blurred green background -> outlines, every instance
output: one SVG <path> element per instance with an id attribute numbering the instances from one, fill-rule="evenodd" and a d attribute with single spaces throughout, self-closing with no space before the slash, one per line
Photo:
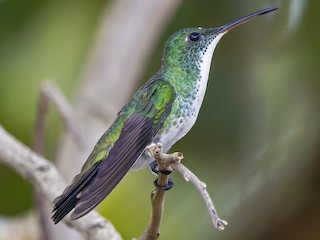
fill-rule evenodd
<path id="1" fill-rule="evenodd" d="M 218 45 L 214 55 L 206 97 L 198 120 L 192 131 L 172 149 L 185 153 L 184 163 L 206 182 L 220 217 L 230 222 L 226 230 L 220 233 L 213 228 L 206 208 L 194 187 L 187 183 L 177 174 L 171 174 L 176 186 L 167 194 L 164 218 L 161 229 L 162 239 L 317 239 L 320 235 L 320 162 L 319 115 L 320 99 L 320 58 L 319 1 L 295 0 L 279 1 L 255 1 L 245 0 L 235 1 L 185 0 L 162 35 L 151 55 L 148 67 L 141 84 L 154 74 L 159 68 L 164 43 L 173 32 L 184 27 L 213 27 L 221 25 L 252 12 L 270 6 L 278 6 L 280 10 L 264 16 L 227 34 Z M 84 1 L 41 1 L 37 0 L 21 1 L 0 1 L 0 125 L 30 147 L 41 80 L 48 78 L 54 79 L 69 99 L 73 99 L 77 85 L 93 46 L 101 17 L 109 2 L 100 0 Z M 98 209 L 110 219 L 125 239 L 140 236 L 148 221 L 150 213 L 149 195 L 154 178 L 148 170 L 129 173 L 120 184 Z M 0 165 L 0 215 L 13 216 L 30 210 L 33 205 L 31 186 L 5 166 Z M 46 156 L 52 160 L 63 128 L 56 111 L 50 111 L 46 143 Z M 138 186 L 139 196 L 134 189 Z"/>

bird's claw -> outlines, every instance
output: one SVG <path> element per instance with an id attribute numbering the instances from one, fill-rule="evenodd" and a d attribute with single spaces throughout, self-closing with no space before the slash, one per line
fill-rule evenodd
<path id="1" fill-rule="evenodd" d="M 158 174 L 159 170 L 158 165 L 156 160 L 154 160 L 151 164 L 150 162 L 150 167 L 152 172 L 155 172 L 153 173 Z"/>
<path id="2" fill-rule="evenodd" d="M 162 186 L 158 185 L 158 179 L 157 179 L 153 182 L 155 186 L 156 187 L 162 190 L 165 190 L 166 191 L 171 189 L 174 185 L 174 184 L 170 178 L 168 180 L 168 184 L 164 186 Z"/>

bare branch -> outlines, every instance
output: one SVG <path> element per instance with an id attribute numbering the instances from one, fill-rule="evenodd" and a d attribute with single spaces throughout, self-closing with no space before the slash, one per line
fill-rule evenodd
<path id="1" fill-rule="evenodd" d="M 55 197 L 59 195 L 66 186 L 65 182 L 61 178 L 56 169 L 53 165 L 45 159 L 31 151 L 31 150 L 7 133 L 0 124 L 0 161 L 1 161 L 12 168 L 31 183 L 43 196 L 47 201 L 51 203 Z M 112 224 L 103 218 L 96 212 L 92 212 L 86 216 L 75 221 L 65 220 L 68 225 L 76 230 L 87 239 L 110 239 L 115 240 L 121 239 L 120 235 L 115 229 Z"/>
<path id="2" fill-rule="evenodd" d="M 152 190 L 151 196 L 152 212 L 150 220 L 146 230 L 140 239 L 141 240 L 155 240 L 159 239 L 160 235 L 160 226 L 163 214 L 165 194 L 166 191 L 161 189 L 157 187 L 153 192 Z M 166 154 L 162 152 L 162 146 L 159 142 L 158 144 L 152 144 L 147 148 L 152 156 L 157 161 L 159 170 L 158 175 L 158 186 L 167 186 L 169 178 L 168 175 L 162 174 L 163 171 L 172 171 L 170 166 L 174 163 L 179 162 L 183 159 L 183 155 L 180 153 Z"/>
<path id="3" fill-rule="evenodd" d="M 71 135 L 80 148 L 84 145 L 84 140 L 80 134 L 79 127 L 77 124 L 75 114 L 72 107 L 66 99 L 59 88 L 55 84 L 53 81 L 46 80 L 42 83 L 40 95 L 38 102 L 38 111 L 36 119 L 34 134 L 34 151 L 39 154 L 43 155 L 43 146 L 45 135 L 45 121 L 49 107 L 50 102 L 55 106 L 65 125 L 68 133 L 69 131 Z"/>
<path id="4" fill-rule="evenodd" d="M 217 212 L 211 199 L 209 194 L 206 189 L 206 184 L 203 182 L 194 174 L 186 167 L 183 164 L 179 163 L 172 163 L 171 167 L 182 175 L 187 182 L 191 182 L 197 189 L 205 202 L 212 220 L 214 227 L 219 230 L 224 230 L 226 225 L 228 224 L 227 222 L 219 218 Z"/>
<path id="5" fill-rule="evenodd" d="M 209 195 L 206 189 L 206 184 L 200 181 L 198 177 L 182 164 L 180 162 L 183 158 L 183 154 L 179 152 L 168 154 L 162 152 L 162 146 L 160 143 L 149 145 L 148 149 L 153 158 L 155 158 L 158 164 L 159 171 L 158 176 L 158 186 L 166 186 L 168 183 L 168 175 L 161 174 L 161 172 L 166 171 L 170 171 L 175 170 L 181 174 L 186 181 L 190 182 L 195 185 L 206 204 L 214 226 L 219 230 L 223 230 L 227 224 L 227 222 L 219 218 L 217 212 Z M 139 240 L 155 240 L 159 239 L 160 235 L 160 225 L 163 214 L 164 203 L 165 195 L 165 191 L 159 188 L 157 188 L 151 193 L 152 212 L 150 220 L 147 229 Z"/>
<path id="6" fill-rule="evenodd" d="M 46 210 L 46 206 L 45 201 L 42 197 L 41 193 L 38 192 L 34 190 L 33 191 L 34 200 L 36 212 L 36 216 L 37 224 L 40 226 L 36 229 L 39 231 L 39 235 L 40 235 L 39 239 L 43 239 L 50 240 L 52 239 L 50 231 L 50 223 L 49 215 Z"/>
<path id="7" fill-rule="evenodd" d="M 161 188 L 157 188 L 151 192 L 151 199 L 152 211 L 150 220 L 146 230 L 140 239 L 141 240 L 155 240 L 159 239 L 160 235 L 160 226 L 163 214 L 164 204 L 165 194 L 165 190 L 159 189 Z M 164 186 L 168 184 L 168 176 L 160 173 L 158 175 L 158 183 L 160 186 Z"/>

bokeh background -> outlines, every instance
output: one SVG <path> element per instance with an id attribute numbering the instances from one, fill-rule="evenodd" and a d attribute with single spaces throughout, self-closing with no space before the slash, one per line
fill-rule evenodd
<path id="1" fill-rule="evenodd" d="M 172 148 L 185 154 L 184 164 L 194 171 L 207 185 L 220 217 L 229 222 L 225 231 L 219 232 L 213 228 L 205 205 L 193 186 L 187 183 L 176 173 L 171 174 L 176 186 L 167 194 L 164 217 L 161 229 L 161 239 L 318 239 L 320 235 L 320 140 L 319 136 L 320 108 L 320 39 L 319 20 L 320 2 L 304 0 L 237 1 L 185 0 L 177 7 L 149 55 L 145 69 L 140 79 L 130 91 L 133 92 L 159 69 L 164 43 L 173 32 L 184 27 L 215 27 L 236 19 L 254 11 L 273 6 L 281 8 L 275 12 L 261 17 L 227 34 L 218 45 L 214 55 L 206 97 L 197 122 L 192 131 Z M 114 2 L 101 0 L 85 1 L 1 0 L 0 8 L 0 124 L 9 132 L 28 146 L 32 146 L 32 135 L 40 87 L 43 80 L 49 78 L 56 82 L 71 102 L 75 102 L 77 91 L 90 55 L 95 46 L 103 15 Z M 150 214 L 149 194 L 153 187 L 153 177 L 148 169 L 137 172 L 130 172 L 98 209 L 105 216 L 111 220 L 124 239 L 140 236 L 147 224 Z M 31 212 L 34 206 L 34 199 L 31 186 L 9 168 L 0 164 L 0 217 L 17 218 Z M 45 156 L 54 162 L 64 129 L 56 110 L 51 110 L 48 117 Z M 141 38 L 148 33 L 141 31 Z"/>

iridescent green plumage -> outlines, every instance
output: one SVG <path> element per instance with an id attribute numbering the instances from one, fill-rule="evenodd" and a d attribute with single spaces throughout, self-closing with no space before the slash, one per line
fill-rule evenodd
<path id="1" fill-rule="evenodd" d="M 108 155 L 110 150 L 118 139 L 127 120 L 131 117 L 133 113 L 138 113 L 145 117 L 153 120 L 153 134 L 155 134 L 163 124 L 158 124 L 167 117 L 171 110 L 171 106 L 175 98 L 175 90 L 169 82 L 154 78 L 149 82 L 136 92 L 131 100 L 118 114 L 117 118 L 108 130 L 103 135 L 97 143 L 82 169 L 82 173 L 86 171 L 94 164 L 105 159 Z"/>

